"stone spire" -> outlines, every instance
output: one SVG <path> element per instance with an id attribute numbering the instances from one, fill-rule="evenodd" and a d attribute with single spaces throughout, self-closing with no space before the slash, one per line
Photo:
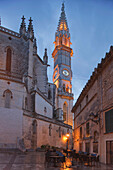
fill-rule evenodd
<path id="1" fill-rule="evenodd" d="M 62 3 L 61 14 L 58 25 L 57 29 L 57 33 L 59 31 L 68 31 L 69 32 L 68 24 L 67 23 L 66 16 L 64 8 L 64 3 Z"/>
<path id="2" fill-rule="evenodd" d="M 20 35 L 22 35 L 26 33 L 26 25 L 24 15 L 23 16 L 21 19 L 22 19 L 22 22 L 20 26 Z"/>
<path id="3" fill-rule="evenodd" d="M 45 47 L 45 52 L 43 58 L 44 64 L 46 64 L 46 66 L 48 62 L 47 49 Z"/>
<path id="4" fill-rule="evenodd" d="M 37 54 L 37 47 L 36 38 L 34 38 L 33 45 L 33 53 L 36 54 Z"/>
<path id="5" fill-rule="evenodd" d="M 33 21 L 30 16 L 29 22 L 28 29 L 27 33 L 28 31 L 28 37 L 32 39 L 34 38 L 34 32 L 32 22 Z"/>
<path id="6" fill-rule="evenodd" d="M 62 3 L 61 14 L 58 24 L 57 30 L 55 34 L 55 40 L 54 44 L 55 42 L 55 47 L 60 45 L 64 45 L 68 47 L 70 47 L 71 44 L 70 39 L 70 35 L 68 26 L 66 18 L 66 16 L 64 8 L 64 3 Z"/>

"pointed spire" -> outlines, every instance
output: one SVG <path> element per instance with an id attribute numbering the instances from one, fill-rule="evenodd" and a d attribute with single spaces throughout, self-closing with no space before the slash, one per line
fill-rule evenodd
<path id="1" fill-rule="evenodd" d="M 28 37 L 32 39 L 34 38 L 34 32 L 32 23 L 33 19 L 32 21 L 31 16 L 29 20 L 28 31 Z"/>
<path id="2" fill-rule="evenodd" d="M 57 30 L 55 34 L 55 43 L 54 41 L 55 47 L 60 45 L 64 45 L 68 47 L 70 47 L 71 44 L 70 39 L 70 35 L 68 25 L 67 23 L 65 11 L 64 3 L 63 1 L 61 11 L 61 15 L 59 20 Z"/>
<path id="3" fill-rule="evenodd" d="M 45 48 L 45 52 L 43 58 L 44 64 L 47 64 L 48 62 L 47 49 L 48 48 Z"/>
<path id="4" fill-rule="evenodd" d="M 29 33 L 30 31 L 34 31 L 33 30 L 32 20 L 33 21 L 30 16 L 28 28 Z"/>
<path id="5" fill-rule="evenodd" d="M 22 18 L 21 17 L 22 21 L 22 22 L 20 26 L 20 33 L 21 35 L 26 33 L 26 26 L 24 14 Z"/>
<path id="6" fill-rule="evenodd" d="M 65 9 L 64 11 L 65 6 L 64 8 L 64 3 L 63 1 L 61 11 L 61 15 L 59 21 L 58 28 L 57 26 L 57 31 L 63 31 L 61 30 L 69 31 L 67 22 L 66 18 Z"/>

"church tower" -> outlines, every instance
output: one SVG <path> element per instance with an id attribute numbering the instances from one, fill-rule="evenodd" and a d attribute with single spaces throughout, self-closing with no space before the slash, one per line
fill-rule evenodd
<path id="1" fill-rule="evenodd" d="M 52 56 L 54 59 L 54 69 L 53 78 L 53 82 L 56 86 L 56 96 L 55 100 L 56 105 L 56 109 L 62 109 L 63 113 L 63 117 L 62 118 L 64 122 L 72 126 L 73 126 L 73 115 L 71 112 L 71 111 L 73 104 L 72 83 L 71 85 L 72 76 L 71 63 L 71 58 L 73 55 L 73 51 L 70 46 L 71 46 L 72 43 L 70 41 L 70 35 L 68 26 L 64 9 L 64 3 L 62 3 L 61 14 L 58 25 L 57 30 L 55 34 L 55 40 L 54 45 L 55 43 L 55 48 L 52 54 Z"/>

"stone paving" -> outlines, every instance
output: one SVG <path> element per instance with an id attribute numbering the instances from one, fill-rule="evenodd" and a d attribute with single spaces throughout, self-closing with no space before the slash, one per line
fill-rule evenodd
<path id="1" fill-rule="evenodd" d="M 6 153 L 1 152 L 0 155 L 0 170 L 62 170 L 64 169 L 59 167 L 57 168 L 51 166 L 47 167 L 46 168 L 44 163 L 45 161 L 45 153 L 43 152 L 32 152 L 26 153 L 10 152 Z M 99 164 L 96 166 L 91 167 L 85 166 L 78 164 L 76 164 L 76 165 L 70 168 L 64 168 L 67 170 L 113 170 L 113 165 L 109 165 Z"/>

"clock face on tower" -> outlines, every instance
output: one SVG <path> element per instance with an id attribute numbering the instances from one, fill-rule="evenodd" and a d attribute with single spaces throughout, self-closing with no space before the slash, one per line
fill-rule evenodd
<path id="1" fill-rule="evenodd" d="M 69 71 L 65 69 L 63 71 L 63 75 L 67 77 L 68 75 L 69 77 Z"/>

